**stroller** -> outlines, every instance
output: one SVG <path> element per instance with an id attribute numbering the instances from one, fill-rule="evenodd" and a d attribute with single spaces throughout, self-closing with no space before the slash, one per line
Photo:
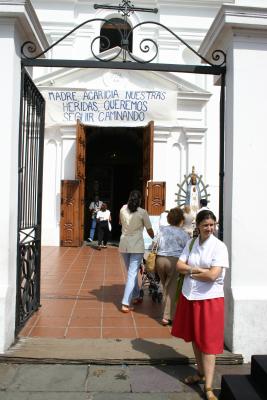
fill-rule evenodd
<path id="1" fill-rule="evenodd" d="M 140 266 L 140 272 L 142 276 L 142 280 L 140 292 L 140 298 L 143 298 L 144 296 L 145 291 L 148 290 L 149 295 L 151 295 L 153 302 L 161 303 L 162 301 L 163 295 L 161 290 L 160 279 L 158 274 L 154 272 L 150 272 L 146 271 L 146 267 L 145 266 L 146 262 L 144 258 Z"/>

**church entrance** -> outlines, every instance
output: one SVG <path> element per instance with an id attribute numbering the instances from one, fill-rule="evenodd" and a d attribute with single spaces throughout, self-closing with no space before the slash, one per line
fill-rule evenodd
<path id="1" fill-rule="evenodd" d="M 61 200 L 60 241 L 61 247 L 80 246 L 89 237 L 90 222 L 89 206 L 95 195 L 99 196 L 100 200 L 107 203 L 112 215 L 112 226 L 111 239 L 117 243 L 120 235 L 119 214 L 120 207 L 127 202 L 129 192 L 134 189 L 140 190 L 143 196 L 143 207 L 147 208 L 147 182 L 153 179 L 153 151 L 154 123 L 152 122 L 143 127 L 95 127 L 83 125 L 77 120 L 76 149 L 76 163 L 75 180 L 61 180 Z"/>
<path id="2" fill-rule="evenodd" d="M 111 242 L 117 242 L 120 236 L 119 213 L 121 206 L 127 202 L 129 192 L 134 189 L 142 191 L 143 183 L 143 140 L 144 128 L 123 127 L 119 128 L 105 127 L 86 127 L 86 136 L 85 187 L 84 232 L 84 241 L 89 237 L 90 222 L 89 203 L 93 201 L 95 194 L 99 195 L 100 200 L 106 202 L 111 213 L 112 221 Z"/>
<path id="3" fill-rule="evenodd" d="M 84 21 L 38 55 L 39 47 L 28 41 L 21 45 L 22 89 L 20 124 L 21 129 L 20 136 L 22 140 L 19 153 L 19 199 L 17 277 L 16 331 L 17 333 L 40 304 L 40 260 L 42 192 L 42 152 L 44 140 L 44 107 L 41 99 L 40 116 L 35 119 L 33 111 L 39 110 L 31 99 L 31 93 L 35 95 L 31 85 L 23 77 L 25 67 L 30 67 L 108 69 L 135 71 L 150 71 L 159 72 L 211 74 L 219 77 L 218 81 L 221 85 L 220 98 L 220 197 L 219 201 L 220 239 L 223 233 L 223 190 L 224 168 L 224 116 L 225 68 L 226 56 L 222 50 L 215 50 L 212 54 L 212 62 L 208 61 L 167 27 L 160 25 L 202 60 L 207 65 L 193 65 L 164 64 L 152 61 L 156 59 L 159 50 L 156 42 L 150 38 L 142 38 L 140 48 L 145 58 L 141 59 L 130 52 L 130 35 L 138 25 L 151 24 L 159 25 L 158 22 L 146 21 L 133 26 L 130 31 L 124 29 L 125 35 L 119 28 L 120 38 L 119 43 L 120 49 L 117 54 L 100 58 L 91 46 L 92 54 L 96 60 L 88 59 L 77 60 L 69 59 L 54 59 L 43 55 L 89 21 Z M 96 182 L 102 192 L 101 197 L 109 203 L 113 217 L 113 231 L 114 239 L 119 236 L 118 211 L 121 205 L 126 202 L 129 191 L 135 186 L 142 189 L 146 209 L 150 205 L 146 197 L 147 182 L 149 187 L 153 178 L 153 123 L 141 128 L 93 128 L 79 125 L 77 129 L 77 150 L 75 179 L 61 182 L 60 237 L 62 246 L 80 246 L 88 235 L 88 204 L 94 193 L 94 186 Z M 159 211 L 164 205 L 158 193 L 163 192 L 161 182 L 157 182 L 151 187 L 157 195 L 151 200 L 151 207 Z M 39 148 L 38 156 L 34 159 L 34 153 L 24 140 L 23 131 L 35 149 Z M 142 46 L 147 40 L 155 46 L 154 54 L 149 55 L 150 46 Z M 128 15 L 128 2 L 125 2 L 125 21 Z M 38 121 L 36 133 L 32 126 Z M 32 165 L 36 166 L 36 173 L 33 173 Z M 26 196 L 32 195 L 32 203 Z M 39 92 L 36 97 L 43 99 Z M 36 140 L 40 132 L 40 142 Z M 96 21 L 99 25 L 99 18 L 90 21 Z M 22 165 L 21 161 L 26 161 L 26 165 Z M 92 40 L 92 45 L 99 36 Z M 21 235 L 23 227 L 26 231 Z"/>

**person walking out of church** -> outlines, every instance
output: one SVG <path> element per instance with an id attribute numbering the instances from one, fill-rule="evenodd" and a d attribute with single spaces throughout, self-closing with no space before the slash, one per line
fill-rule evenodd
<path id="1" fill-rule="evenodd" d="M 122 302 L 121 311 L 127 313 L 133 310 L 132 303 L 137 304 L 140 299 L 140 293 L 138 283 L 138 271 L 144 255 L 144 244 L 143 231 L 145 227 L 149 236 L 153 239 L 154 238 L 154 234 L 150 220 L 147 211 L 140 207 L 141 203 L 141 193 L 135 189 L 129 196 L 128 203 L 121 208 L 120 213 L 120 221 L 122 228 L 122 233 L 120 238 L 119 249 L 124 261 L 127 271 L 127 278 Z"/>
<path id="2" fill-rule="evenodd" d="M 200 383 L 204 383 L 204 390 L 206 399 L 211 400 L 218 400 L 214 394 L 212 388 L 215 366 L 216 354 L 223 354 L 224 342 L 224 291 L 223 286 L 225 273 L 225 269 L 229 267 L 228 260 L 228 252 L 225 244 L 214 236 L 214 229 L 216 221 L 215 215 L 209 210 L 203 210 L 197 214 L 196 219 L 197 228 L 199 233 L 193 244 L 191 251 L 190 250 L 191 238 L 179 258 L 177 265 L 178 272 L 185 276 L 181 294 L 179 298 L 171 332 L 173 336 L 181 338 L 187 342 L 191 342 L 195 356 L 197 365 L 197 374 L 186 377 L 184 381 L 188 385 Z"/>
<path id="3" fill-rule="evenodd" d="M 89 210 L 91 214 L 91 219 L 90 232 L 89 236 L 88 241 L 91 242 L 94 240 L 95 233 L 97 221 L 96 216 L 101 207 L 103 202 L 99 200 L 99 196 L 96 195 L 94 199 L 95 200 L 91 202 L 89 206 Z"/>
<path id="4" fill-rule="evenodd" d="M 98 228 L 97 230 L 98 238 L 98 248 L 100 251 L 101 247 L 106 248 L 107 246 L 108 237 L 109 233 L 109 228 L 108 223 L 111 222 L 111 216 L 110 212 L 107 208 L 107 204 L 106 203 L 102 203 L 100 210 L 98 211 L 96 216 Z"/>

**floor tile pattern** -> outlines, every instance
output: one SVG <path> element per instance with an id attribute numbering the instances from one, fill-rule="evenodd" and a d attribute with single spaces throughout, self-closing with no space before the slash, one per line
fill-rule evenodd
<path id="1" fill-rule="evenodd" d="M 30 319 L 21 331 L 19 336 L 38 337 L 72 338 L 170 338 L 170 327 L 164 327 L 160 324 L 162 309 L 162 305 L 152 301 L 151 296 L 146 289 L 143 303 L 136 306 L 134 311 L 128 314 L 124 314 L 120 312 L 121 301 L 123 294 L 126 276 L 125 268 L 117 247 L 111 246 L 98 252 L 93 246 L 85 246 L 78 248 L 56 247 L 42 247 L 41 276 L 41 307 Z"/>

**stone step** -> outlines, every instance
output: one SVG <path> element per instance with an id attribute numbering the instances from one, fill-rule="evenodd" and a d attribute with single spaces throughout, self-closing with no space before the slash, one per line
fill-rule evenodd
<path id="1" fill-rule="evenodd" d="M 261 390 L 265 395 L 266 400 L 267 398 L 267 355 L 253 355 L 251 359 L 251 377 L 253 381 Z"/>
<path id="2" fill-rule="evenodd" d="M 261 392 L 259 390 L 255 385 L 252 380 L 250 375 L 222 375 L 221 387 L 220 400 L 266 400 L 266 396 Z"/>
<path id="3" fill-rule="evenodd" d="M 191 343 L 186 343 L 182 339 L 174 338 L 155 338 L 143 339 L 139 338 L 131 339 L 74 339 L 40 338 L 22 337 L 2 355 L 0 353 L 0 362 L 33 362 L 71 364 L 99 364 L 112 365 L 125 363 L 129 365 L 154 364 L 195 364 L 196 362 Z M 239 365 L 243 364 L 243 358 L 241 354 L 234 354 L 225 349 L 224 352 L 216 357 L 216 365 Z"/>

